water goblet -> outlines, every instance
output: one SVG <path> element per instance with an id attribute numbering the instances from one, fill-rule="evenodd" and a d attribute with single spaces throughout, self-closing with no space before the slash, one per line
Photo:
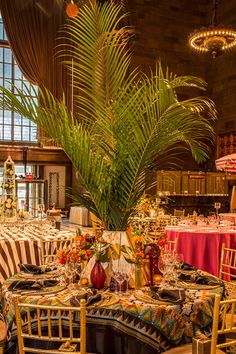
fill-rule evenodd
<path id="1" fill-rule="evenodd" d="M 69 283 L 69 288 L 72 288 L 73 286 L 73 280 L 75 273 L 75 267 L 73 263 L 67 263 L 65 266 L 65 275 L 68 279 Z"/>
<path id="2" fill-rule="evenodd" d="M 117 286 L 117 287 L 116 291 L 120 294 L 122 294 L 122 289 L 127 287 L 122 287 L 123 283 L 125 285 L 124 282 L 127 282 L 126 275 L 126 274 L 120 271 L 119 271 L 115 273 L 114 274 L 114 278 L 116 282 Z"/>

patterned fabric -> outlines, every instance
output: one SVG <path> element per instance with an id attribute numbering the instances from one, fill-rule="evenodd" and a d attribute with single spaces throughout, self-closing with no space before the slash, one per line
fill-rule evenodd
<path id="1" fill-rule="evenodd" d="M 68 231 L 62 231 L 60 232 L 48 224 L 35 223 L 31 222 L 30 224 L 25 223 L 5 224 L 1 225 L 0 230 L 0 283 L 19 271 L 18 264 L 24 263 L 40 265 L 41 263 L 41 249 L 40 240 L 44 239 L 46 240 L 51 239 L 55 239 L 55 237 L 72 237 L 72 233 Z"/>
<path id="2" fill-rule="evenodd" d="M 110 326 L 115 330 L 118 330 L 126 335 L 135 337 L 139 340 L 155 350 L 155 353 L 161 353 L 172 347 L 191 342 L 193 336 L 201 332 L 209 337 L 211 328 L 213 305 L 213 294 L 218 293 L 223 294 L 223 288 L 219 287 L 206 292 L 195 289 L 186 290 L 186 300 L 180 304 L 165 304 L 161 305 L 144 303 L 136 299 L 132 293 L 127 297 L 121 298 L 119 302 L 113 305 L 101 307 L 95 305 L 87 308 L 87 320 L 88 324 Z M 3 310 L 10 335 L 12 339 L 16 338 L 16 333 L 14 309 L 12 301 L 12 293 L 8 289 L 12 281 L 17 279 L 17 275 L 15 277 L 4 282 L 2 294 L 3 296 Z M 26 296 L 22 299 L 27 302 L 35 304 L 56 305 L 65 305 L 70 303 L 68 296 L 71 292 L 66 289 L 59 293 L 46 296 Z"/>

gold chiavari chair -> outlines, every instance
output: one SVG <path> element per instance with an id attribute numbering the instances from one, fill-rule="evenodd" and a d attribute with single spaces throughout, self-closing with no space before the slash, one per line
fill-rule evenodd
<path id="1" fill-rule="evenodd" d="M 7 336 L 7 329 L 6 324 L 2 315 L 0 313 L 0 354 L 3 354 L 4 353 L 4 349 Z"/>
<path id="2" fill-rule="evenodd" d="M 226 248 L 224 243 L 222 247 L 220 263 L 219 276 L 219 278 L 223 280 L 230 297 L 236 298 L 236 249 Z"/>
<path id="3" fill-rule="evenodd" d="M 234 299 L 224 300 L 220 301 L 220 295 L 216 294 L 215 297 L 213 314 L 212 331 L 212 336 L 210 340 L 204 341 L 207 345 L 210 341 L 210 352 L 205 350 L 201 352 L 212 354 L 225 354 L 225 351 L 220 350 L 223 348 L 228 350 L 229 349 L 236 346 L 236 339 L 227 339 L 227 334 L 236 332 L 236 326 L 234 323 L 234 316 L 235 312 L 236 298 Z M 173 348 L 163 353 L 164 354 L 189 354 L 193 353 L 193 349 L 192 344 L 184 345 L 179 347 Z M 195 340 L 195 343 L 203 344 L 203 340 Z M 218 337 L 221 336 L 221 339 L 218 344 Z"/>
<path id="4" fill-rule="evenodd" d="M 42 239 L 41 242 L 41 256 L 42 264 L 47 264 L 55 261 L 56 257 L 56 254 L 59 249 L 66 248 L 72 245 L 73 241 L 74 241 L 74 237 L 69 238 L 67 237 L 63 237 L 61 238 L 57 238 L 48 240 Z"/>
<path id="5" fill-rule="evenodd" d="M 68 354 L 68 352 L 73 352 L 77 354 L 88 354 L 86 351 L 86 303 L 85 299 L 81 299 L 79 307 L 52 306 L 23 303 L 18 295 L 14 299 L 16 318 L 18 345 L 19 354 L 31 353 L 50 354 Z M 45 343 L 48 344 L 50 342 L 54 346 L 60 348 L 50 349 L 45 349 Z M 75 324 L 74 319 L 79 318 L 80 323 Z M 76 349 L 78 345 L 80 349 Z M 64 331 L 66 327 L 67 332 Z"/>

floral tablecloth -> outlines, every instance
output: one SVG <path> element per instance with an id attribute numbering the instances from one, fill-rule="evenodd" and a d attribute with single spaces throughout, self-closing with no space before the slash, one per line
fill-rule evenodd
<path id="1" fill-rule="evenodd" d="M 215 293 L 223 293 L 223 287 L 208 287 L 206 291 L 203 286 L 196 288 L 185 289 L 186 298 L 184 302 L 179 304 L 165 303 L 160 303 L 153 301 L 148 302 L 140 300 L 140 292 L 145 294 L 146 289 L 135 291 L 131 291 L 119 297 L 108 291 L 102 291 L 102 302 L 87 307 L 87 318 L 88 326 L 93 326 L 92 336 L 103 327 L 103 331 L 108 329 L 121 334 L 124 342 L 129 340 L 129 338 L 136 338 L 139 343 L 135 349 L 136 354 L 142 353 L 141 347 L 146 346 L 146 353 L 161 353 L 170 348 L 182 344 L 191 342 L 193 336 L 200 332 L 209 336 L 212 321 L 213 297 Z M 66 288 L 61 289 L 57 287 L 54 294 L 52 289 L 49 294 L 42 295 L 38 294 L 30 295 L 30 291 L 26 292 L 22 292 L 23 300 L 34 304 L 63 305 L 69 304 L 71 295 L 71 291 Z M 12 278 L 6 280 L 3 285 L 2 290 L 2 308 L 8 328 L 9 334 L 9 339 L 16 340 L 15 316 L 12 298 L 13 292 L 9 291 L 8 289 L 13 280 L 18 279 L 17 275 Z M 108 335 L 110 344 L 93 339 L 92 347 L 88 349 L 105 354 L 111 352 L 123 354 L 130 354 L 127 343 L 120 346 L 115 352 L 111 347 L 116 345 L 112 341 L 112 335 Z"/>

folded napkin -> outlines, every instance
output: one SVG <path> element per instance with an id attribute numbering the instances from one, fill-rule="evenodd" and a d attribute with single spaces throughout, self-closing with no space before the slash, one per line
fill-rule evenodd
<path id="1" fill-rule="evenodd" d="M 45 287 L 49 287 L 54 286 L 58 284 L 58 280 L 52 279 L 48 280 L 39 281 L 23 280 L 17 280 L 13 281 L 9 287 L 8 286 L 8 290 L 12 291 L 17 290 L 37 290 L 41 289 Z"/>
<path id="2" fill-rule="evenodd" d="M 181 267 L 182 270 L 187 270 L 185 271 L 190 270 L 196 270 L 197 268 L 196 267 L 192 265 L 187 263 L 183 263 Z"/>
<path id="3" fill-rule="evenodd" d="M 155 299 L 162 301 L 174 303 L 180 303 L 184 301 L 185 299 L 185 290 L 181 289 L 168 289 L 160 288 L 156 291 L 153 291 L 151 288 L 152 292 L 152 298 Z"/>
<path id="4" fill-rule="evenodd" d="M 179 280 L 186 282 L 194 282 L 194 279 L 191 274 L 185 274 L 181 273 L 178 277 Z"/>
<path id="5" fill-rule="evenodd" d="M 41 274 L 46 273 L 44 272 L 49 272 L 51 269 L 48 267 L 47 266 L 44 270 L 41 266 L 39 266 L 31 264 L 19 264 L 20 271 L 22 271 L 26 273 Z"/>
<path id="6" fill-rule="evenodd" d="M 80 301 L 81 299 L 85 299 L 86 301 L 86 306 L 90 305 L 96 302 L 101 301 L 101 294 L 98 294 L 96 290 L 94 290 L 88 293 L 87 292 L 84 294 L 73 296 L 70 300 L 70 305 L 73 306 L 79 307 L 80 305 Z"/>
<path id="7" fill-rule="evenodd" d="M 198 275 L 197 277 L 196 275 L 195 282 L 196 284 L 211 285 L 220 285 L 220 283 L 218 279 L 213 276 L 203 275 Z"/>

